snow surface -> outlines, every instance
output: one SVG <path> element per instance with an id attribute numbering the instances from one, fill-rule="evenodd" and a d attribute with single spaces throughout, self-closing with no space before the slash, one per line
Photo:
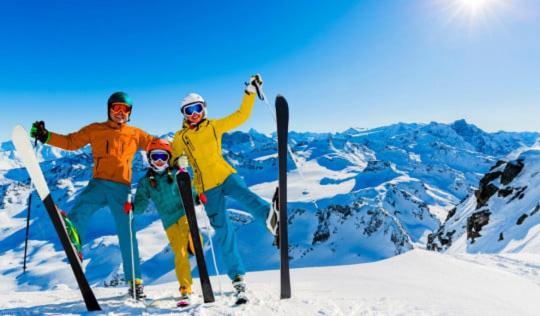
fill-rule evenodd
<path id="1" fill-rule="evenodd" d="M 250 301 L 246 306 L 232 307 L 231 286 L 225 281 L 225 296 L 217 294 L 215 303 L 203 305 L 201 296 L 194 296 L 193 305 L 181 311 L 191 315 L 373 315 L 537 315 L 540 308 L 540 285 L 518 273 L 477 260 L 473 257 L 460 258 L 421 250 L 414 250 L 405 254 L 374 263 L 328 267 L 295 269 L 291 271 L 293 297 L 288 300 L 279 300 L 279 274 L 278 270 L 248 273 L 247 280 Z M 41 292 L 15 292 L 0 294 L 0 309 L 2 314 L 37 314 L 64 315 L 84 313 L 85 308 L 78 291 L 59 287 L 58 289 Z M 174 299 L 177 295 L 177 284 L 173 282 L 146 287 L 147 294 L 157 302 L 148 307 L 125 299 L 125 288 L 96 288 L 95 291 L 104 313 L 111 315 L 143 314 L 148 315 L 178 313 Z M 504 258 L 493 256 L 491 260 L 497 263 L 505 263 Z M 195 279 L 195 292 L 200 293 L 199 280 Z M 216 289 L 217 279 L 211 278 Z"/>

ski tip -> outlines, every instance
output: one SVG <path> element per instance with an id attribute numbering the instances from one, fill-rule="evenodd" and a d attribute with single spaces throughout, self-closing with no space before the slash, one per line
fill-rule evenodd
<path id="1" fill-rule="evenodd" d="M 15 138 L 16 135 L 26 134 L 26 129 L 21 125 L 19 124 L 15 126 L 12 131 L 12 138 Z"/>
<path id="2" fill-rule="evenodd" d="M 281 95 L 277 95 L 276 98 L 275 102 L 276 106 L 283 106 L 288 107 L 288 102 L 285 97 Z"/>

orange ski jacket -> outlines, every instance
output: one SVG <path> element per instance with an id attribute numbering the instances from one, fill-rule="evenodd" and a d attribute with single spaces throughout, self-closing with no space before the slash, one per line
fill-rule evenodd
<path id="1" fill-rule="evenodd" d="M 101 123 L 94 123 L 84 127 L 77 132 L 66 135 L 62 135 L 51 132 L 51 136 L 47 144 L 67 150 L 76 150 L 90 144 L 92 150 L 94 166 L 93 167 L 93 178 L 107 180 L 128 185 L 131 185 L 132 175 L 132 164 L 134 156 L 139 149 L 143 150 L 155 138 L 138 128 L 110 121 Z"/>

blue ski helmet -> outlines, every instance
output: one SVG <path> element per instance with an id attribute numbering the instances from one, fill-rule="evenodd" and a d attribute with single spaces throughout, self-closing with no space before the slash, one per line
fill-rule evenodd
<path id="1" fill-rule="evenodd" d="M 124 92 L 119 91 L 114 93 L 112 93 L 107 102 L 108 108 L 107 112 L 109 117 L 110 109 L 113 103 L 123 103 L 127 104 L 131 109 L 133 105 L 131 98 L 128 95 L 128 94 Z M 111 119 L 110 116 L 109 119 Z"/>

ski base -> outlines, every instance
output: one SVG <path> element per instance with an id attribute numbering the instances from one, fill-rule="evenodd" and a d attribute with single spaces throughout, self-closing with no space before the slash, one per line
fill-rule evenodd
<path id="1" fill-rule="evenodd" d="M 281 299 L 287 299 L 291 297 L 291 291 L 289 265 L 288 225 L 287 196 L 287 171 L 288 149 L 288 136 L 289 108 L 286 100 L 282 95 L 277 95 L 275 103 L 276 113 L 278 148 L 279 188 L 277 192 L 278 207 L 279 213 L 279 221 L 277 241 L 280 252 L 280 278 L 281 286 L 280 295 Z"/>
<path id="2" fill-rule="evenodd" d="M 186 171 L 182 171 L 177 174 L 176 178 L 187 219 L 194 247 L 196 260 L 200 279 L 203 297 L 205 303 L 213 303 L 215 300 L 207 269 L 202 245 L 196 216 L 192 192 L 190 175 Z"/>

